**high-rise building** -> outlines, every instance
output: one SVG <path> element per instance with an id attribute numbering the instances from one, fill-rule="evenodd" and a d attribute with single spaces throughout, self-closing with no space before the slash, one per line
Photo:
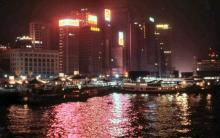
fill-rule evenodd
<path id="1" fill-rule="evenodd" d="M 104 73 L 103 64 L 103 58 L 104 60 L 103 53 L 104 55 L 103 48 L 104 50 L 103 42 L 103 38 L 101 34 L 102 32 L 100 28 L 98 26 L 98 16 L 95 14 L 88 11 L 88 9 L 83 9 L 79 10 L 75 10 L 70 13 L 70 15 L 71 19 L 60 20 L 60 40 L 59 44 L 60 54 L 60 71 L 68 74 L 72 74 L 75 71 L 77 71 L 81 73 L 81 74 L 94 75 L 100 74 Z"/>
<path id="2" fill-rule="evenodd" d="M 124 72 L 127 72 L 128 68 L 129 61 L 127 60 L 128 56 L 127 52 L 128 44 L 127 38 L 129 37 L 128 29 L 129 25 L 129 20 L 128 4 L 126 0 L 112 0 L 110 1 L 104 1 L 103 6 L 105 10 L 105 14 L 104 18 L 105 22 L 105 27 L 104 31 L 105 31 L 107 35 L 105 35 L 105 42 L 106 52 L 111 51 L 111 53 L 109 57 L 111 57 L 109 62 L 109 58 L 107 58 L 109 63 L 110 63 L 110 70 L 111 74 L 124 74 Z M 118 42 L 119 32 L 123 33 L 123 46 L 121 46 Z M 110 28 L 111 30 L 108 29 Z"/>
<path id="3" fill-rule="evenodd" d="M 159 72 L 160 76 L 168 77 L 172 74 L 173 70 L 172 61 L 172 52 L 170 44 L 171 36 L 171 28 L 169 24 L 157 24 L 156 27 L 156 33 L 155 31 L 157 38 L 157 44 L 160 50 L 159 53 Z"/>
<path id="4" fill-rule="evenodd" d="M 69 74 L 73 74 L 75 70 L 76 71 L 79 71 L 79 31 L 80 23 L 79 19 L 63 19 L 59 21 L 59 71 L 63 73 Z"/>
<path id="5" fill-rule="evenodd" d="M 88 27 L 83 27 L 80 29 L 79 36 L 80 41 L 79 42 L 79 65 L 79 71 L 81 74 L 92 75 L 96 75 L 105 74 L 104 63 L 105 59 L 104 54 L 104 47 L 102 31 L 99 27 L 91 26 L 86 26 Z"/>
<path id="6" fill-rule="evenodd" d="M 147 71 L 150 75 L 154 76 L 158 74 L 158 48 L 156 45 L 156 40 L 157 42 L 155 35 L 155 27 L 154 18 L 150 17 L 148 20 L 143 23 L 141 27 L 143 31 L 143 35 L 142 38 L 144 38 L 141 42 L 141 44 L 139 48 L 140 56 L 139 62 L 140 70 L 143 71 Z"/>
<path id="7" fill-rule="evenodd" d="M 110 9 L 111 11 L 111 21 L 112 25 L 118 27 L 123 30 L 127 28 L 128 23 L 129 19 L 128 5 L 128 1 L 126 0 L 105 0 L 103 5 L 104 5 L 105 10 L 106 9 Z"/>
<path id="8" fill-rule="evenodd" d="M 73 10 L 70 14 L 70 16 L 74 19 L 78 19 L 80 22 L 80 27 L 91 26 L 97 26 L 98 24 L 98 20 L 99 20 L 97 15 L 87 10 L 89 9 L 85 8 L 83 9 L 77 10 Z"/>
<path id="9" fill-rule="evenodd" d="M 104 57 L 105 61 L 104 62 L 104 66 L 106 74 L 110 75 L 111 74 L 112 74 L 111 64 L 111 60 L 113 44 L 113 38 L 114 38 L 113 34 L 114 30 L 113 32 L 112 21 L 112 11 L 109 9 L 105 8 L 103 12 L 102 10 L 103 15 L 102 13 L 103 18 L 104 16 L 102 26 L 103 30 L 104 48 Z"/>
<path id="10" fill-rule="evenodd" d="M 113 38 L 113 44 L 111 48 L 111 57 L 110 62 L 111 74 L 114 75 L 122 75 L 127 71 L 126 66 L 126 59 L 125 61 L 126 54 L 125 49 L 126 51 L 125 46 L 126 46 L 125 43 L 125 35 L 124 31 L 119 31 L 113 30 L 114 33 L 112 34 L 116 37 Z"/>
<path id="11" fill-rule="evenodd" d="M 128 64 L 128 68 L 126 68 L 130 71 L 139 71 L 139 56 L 140 58 L 139 48 L 141 44 L 141 39 L 143 39 L 142 31 L 139 25 L 140 24 L 135 23 L 134 24 L 130 24 L 129 29 L 129 35 L 130 33 L 128 40 L 129 40 L 129 44 L 127 48 Z"/>
<path id="12" fill-rule="evenodd" d="M 158 51 L 157 40 L 155 36 L 155 23 L 151 21 L 150 22 L 146 22 L 143 27 L 144 29 L 144 38 L 146 39 L 144 39 L 146 47 L 145 45 L 146 52 L 145 54 L 146 56 L 146 71 L 148 71 L 151 76 L 158 76 L 159 72 L 159 61 L 158 54 L 159 56 Z"/>
<path id="13" fill-rule="evenodd" d="M 124 48 L 120 46 L 115 46 L 117 47 L 113 47 L 111 50 L 112 54 L 111 57 L 112 55 L 111 62 L 111 74 L 114 75 L 123 75 L 126 70 L 125 67 L 125 62 L 123 57 L 126 55 L 124 55 L 125 51 L 124 53 Z"/>
<path id="14" fill-rule="evenodd" d="M 34 49 L 35 48 L 39 48 L 50 49 L 50 32 L 49 25 L 41 22 L 31 22 L 29 25 L 29 30 L 30 36 L 32 39 Z"/>
<path id="15" fill-rule="evenodd" d="M 128 43 L 127 51 L 128 71 L 139 72 L 141 71 L 149 74 L 150 75 L 154 76 L 158 75 L 159 70 L 158 61 L 158 53 L 157 40 L 155 36 L 155 29 L 154 18 L 150 17 L 149 19 L 144 22 L 139 22 L 135 21 L 129 25 L 129 38 L 127 39 Z"/>
<path id="16" fill-rule="evenodd" d="M 78 60 L 70 61 L 69 59 L 69 64 L 78 64 L 78 69 L 79 73 L 88 75 L 92 75 L 109 74 L 110 60 L 110 55 L 111 51 L 110 46 L 112 42 L 111 37 L 110 39 L 111 35 L 107 32 L 111 32 L 111 28 L 108 28 L 108 31 L 102 28 L 105 26 L 99 25 L 102 23 L 99 23 L 100 20 L 97 15 L 89 11 L 85 8 L 86 9 L 75 10 L 70 13 L 70 17 L 73 19 L 78 19 L 78 25 L 76 26 L 71 28 L 74 29 L 74 41 L 75 48 L 79 48 L 74 50 L 76 52 L 69 53 L 69 57 L 72 56 L 78 56 Z M 68 55 L 60 53 L 60 58 L 61 58 L 60 62 L 66 62 L 63 57 Z M 60 49 L 66 47 L 62 41 L 62 47 L 60 44 Z M 70 30 L 70 26 L 68 24 L 68 30 Z M 68 71 L 63 70 L 64 74 Z M 61 27 L 67 29 L 66 24 L 65 27 Z M 105 37 L 104 33 L 108 35 Z M 106 41 L 104 40 L 106 37 Z M 107 44 L 108 46 L 105 45 Z M 62 64 L 64 63 L 59 63 Z"/>

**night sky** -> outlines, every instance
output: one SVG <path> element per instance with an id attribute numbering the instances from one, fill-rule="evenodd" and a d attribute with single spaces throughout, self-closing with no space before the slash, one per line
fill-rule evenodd
<path id="1" fill-rule="evenodd" d="M 190 71 L 192 68 L 192 60 L 193 56 L 205 57 L 207 54 L 207 49 L 211 47 L 220 51 L 220 38 L 219 40 L 220 29 L 218 25 L 220 25 L 220 3 L 216 0 L 135 0 L 131 0 L 130 4 L 134 13 L 137 14 L 143 13 L 142 15 L 150 16 L 154 16 L 158 22 L 166 22 L 172 25 L 173 31 L 173 38 L 171 42 L 174 53 L 174 61 L 176 68 L 182 71 Z M 52 23 L 56 22 L 58 17 L 64 15 L 72 9 L 79 8 L 83 8 L 87 7 L 91 9 L 97 9 L 100 5 L 100 0 L 31 0 L 0 0 L 0 15 L 1 19 L 0 26 L 0 42 L 2 43 L 13 42 L 17 35 L 28 34 L 28 23 L 33 20 L 39 20 L 48 22 Z"/>

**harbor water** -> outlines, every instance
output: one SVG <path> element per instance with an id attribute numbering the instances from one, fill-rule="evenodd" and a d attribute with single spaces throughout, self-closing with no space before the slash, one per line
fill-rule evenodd
<path id="1" fill-rule="evenodd" d="M 61 138 L 90 137 L 99 138 L 122 137 L 220 137 L 220 94 L 186 94 L 188 93 L 162 95 L 158 94 L 127 94 L 113 93 L 106 96 L 89 98 L 87 102 L 71 102 L 45 106 L 17 105 L 0 105 L 0 137 L 23 137 L 56 138 L 63 137 Z"/>

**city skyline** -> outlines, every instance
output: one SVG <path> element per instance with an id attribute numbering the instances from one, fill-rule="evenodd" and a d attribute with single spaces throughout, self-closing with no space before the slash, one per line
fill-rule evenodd
<path id="1" fill-rule="evenodd" d="M 187 12 L 184 6 L 180 6 L 181 4 L 185 5 L 195 4 L 188 1 L 180 3 L 181 2 L 172 2 L 172 3 L 168 1 L 161 3 L 158 1 L 153 2 L 150 0 L 146 1 L 142 0 L 142 1 L 136 3 L 132 3 L 135 7 L 132 12 L 133 14 L 137 13 L 137 9 L 138 7 L 142 13 L 143 11 L 143 16 L 152 15 L 156 21 L 165 21 L 171 24 L 174 32 L 172 43 L 172 48 L 174 52 L 174 63 L 177 69 L 181 71 L 192 71 L 193 56 L 206 57 L 206 50 L 210 47 L 218 50 L 218 40 L 216 39 L 217 29 L 215 25 L 218 21 L 217 14 L 215 7 L 212 7 L 213 3 L 198 2 L 199 6 L 194 9 L 195 7 L 191 6 Z M 1 10 L 5 13 L 9 14 L 10 18 L 3 15 L 1 15 L 3 21 L 1 26 L 5 26 L 10 25 L 12 28 L 8 29 L 1 28 L 3 33 L 0 36 L 1 43 L 14 41 L 14 38 L 20 34 L 27 33 L 28 29 L 27 25 L 30 21 L 35 20 L 45 21 L 52 24 L 53 27 L 55 21 L 57 21 L 57 16 L 63 16 L 72 9 L 87 7 L 92 10 L 93 10 L 97 7 L 101 9 L 100 4 L 102 1 L 97 0 L 92 3 L 84 1 L 80 2 L 64 1 L 58 1 L 51 3 L 48 1 L 29 1 L 21 0 L 17 2 L 13 2 L 9 0 L 9 1 L 1 3 Z M 200 49 L 201 51 L 199 54 L 196 49 Z M 20 6 L 19 3 L 23 3 L 23 6 Z M 17 13 L 15 9 L 20 9 Z M 144 6 L 139 5 L 141 2 Z M 172 11 L 177 11 L 173 14 Z M 178 5 L 180 9 L 177 9 Z M 192 14 L 189 12 L 195 12 Z M 176 4 L 175 8 L 171 8 L 175 6 Z M 197 15 L 198 17 L 194 19 Z M 198 23 L 202 21 L 202 23 Z M 182 19 L 179 21 L 177 20 Z"/>
<path id="2" fill-rule="evenodd" d="M 38 137 L 87 138 L 134 137 L 220 137 L 220 51 L 220 1 L 212 0 L 89 0 L 0 0 L 0 110 L 0 137 Z"/>

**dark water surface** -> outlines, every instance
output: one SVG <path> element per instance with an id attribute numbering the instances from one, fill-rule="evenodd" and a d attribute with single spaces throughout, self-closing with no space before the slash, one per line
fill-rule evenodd
<path id="1" fill-rule="evenodd" d="M 144 94 L 140 95 L 132 94 L 122 94 L 115 93 L 102 97 L 95 97 L 90 99 L 86 102 L 73 102 L 58 104 L 59 105 L 37 107 L 37 106 L 20 105 L 0 106 L 0 137 L 34 137 L 45 138 L 43 137 L 55 138 L 64 137 L 62 138 L 85 137 L 103 138 L 116 137 L 194 137 L 220 137 L 220 94 L 183 94 L 161 95 L 154 95 Z"/>

